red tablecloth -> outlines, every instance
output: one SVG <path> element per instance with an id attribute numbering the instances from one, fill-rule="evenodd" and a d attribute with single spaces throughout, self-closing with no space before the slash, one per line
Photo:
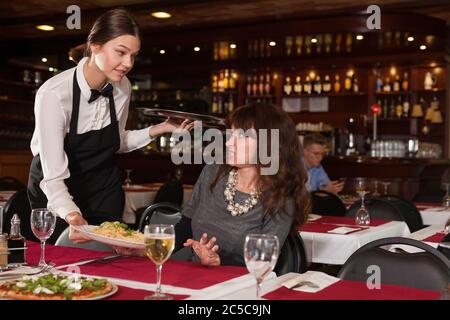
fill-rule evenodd
<path id="1" fill-rule="evenodd" d="M 423 241 L 427 242 L 440 243 L 446 235 L 446 234 L 442 232 L 439 232 L 427 238 L 422 240 Z"/>
<path id="2" fill-rule="evenodd" d="M 119 290 L 113 295 L 109 297 L 105 298 L 105 300 L 143 300 L 145 296 L 152 295 L 153 293 L 154 292 L 144 290 L 136 289 L 131 288 L 123 286 L 119 286 Z M 190 296 L 186 295 L 178 295 L 170 294 L 174 300 L 181 300 L 186 298 Z"/>
<path id="3" fill-rule="evenodd" d="M 362 226 L 356 224 L 355 219 L 354 217 L 350 217 L 330 216 L 322 216 L 321 218 L 313 222 L 324 223 L 339 224 L 349 226 L 361 227 Z M 391 221 L 388 220 L 378 219 L 371 219 L 369 226 L 379 226 L 387 223 Z"/>
<path id="4" fill-rule="evenodd" d="M 329 231 L 339 227 L 342 227 L 342 225 L 330 224 L 326 224 L 318 222 L 311 222 L 305 224 L 301 226 L 298 230 L 304 232 L 327 233 L 331 233 Z M 358 225 L 358 230 L 351 231 L 345 234 L 348 234 L 366 229 L 366 228 L 359 226 Z"/>
<path id="5" fill-rule="evenodd" d="M 369 290 L 366 283 L 345 280 L 341 280 L 330 286 L 316 293 L 309 293 L 292 290 L 282 287 L 263 296 L 265 298 L 271 300 L 431 300 L 440 298 L 440 293 L 435 291 L 429 291 L 393 285 L 381 285 L 380 289 Z"/>
<path id="6" fill-rule="evenodd" d="M 323 216 L 319 219 L 314 221 L 308 222 L 301 226 L 298 230 L 300 231 L 309 232 L 326 233 L 338 227 L 342 227 L 343 226 L 355 228 L 361 228 L 359 230 L 352 231 L 346 234 L 355 232 L 360 231 L 367 228 L 369 226 L 362 226 L 355 223 L 355 219 L 352 217 Z M 390 221 L 386 220 L 374 219 L 376 220 L 371 220 L 370 226 L 374 227 L 382 225 Z"/>

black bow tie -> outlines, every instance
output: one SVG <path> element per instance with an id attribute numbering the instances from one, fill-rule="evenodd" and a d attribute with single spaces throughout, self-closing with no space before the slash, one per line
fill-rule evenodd
<path id="1" fill-rule="evenodd" d="M 90 103 L 94 101 L 100 96 L 108 97 L 112 95 L 113 89 L 113 88 L 112 84 L 108 83 L 101 91 L 95 89 L 91 89 L 91 95 L 88 101 L 88 103 Z"/>

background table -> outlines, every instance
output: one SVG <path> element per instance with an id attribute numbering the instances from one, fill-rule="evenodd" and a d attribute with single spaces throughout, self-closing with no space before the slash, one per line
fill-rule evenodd
<path id="1" fill-rule="evenodd" d="M 359 248 L 369 242 L 379 239 L 388 237 L 403 236 L 410 234 L 409 228 L 405 222 L 401 221 L 387 221 L 373 220 L 372 225 L 359 231 L 348 234 L 337 234 L 329 233 L 330 230 L 340 226 L 353 227 L 360 227 L 354 223 L 354 218 L 324 216 L 320 219 L 312 222 L 308 222 L 298 229 L 304 242 L 308 262 L 341 265 Z"/>
<path id="2" fill-rule="evenodd" d="M 431 225 L 435 225 L 444 228 L 445 224 L 450 218 L 450 209 L 445 209 L 442 205 L 433 203 L 416 203 L 416 207 L 417 207 L 421 215 L 423 222 L 423 224 L 427 226 Z"/>

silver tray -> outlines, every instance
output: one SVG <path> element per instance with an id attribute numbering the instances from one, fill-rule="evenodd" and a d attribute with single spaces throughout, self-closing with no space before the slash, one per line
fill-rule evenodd
<path id="1" fill-rule="evenodd" d="M 148 117 L 159 117 L 175 119 L 184 120 L 186 119 L 194 121 L 201 121 L 203 126 L 218 127 L 225 127 L 225 119 L 218 117 L 208 115 L 179 111 L 166 109 L 150 108 L 137 108 L 141 115 Z"/>

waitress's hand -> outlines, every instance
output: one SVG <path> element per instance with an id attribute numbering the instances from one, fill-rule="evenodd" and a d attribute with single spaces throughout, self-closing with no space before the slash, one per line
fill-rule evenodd
<path id="1" fill-rule="evenodd" d="M 208 237 L 206 233 L 204 233 L 199 241 L 194 240 L 189 238 L 183 245 L 186 247 L 191 246 L 196 254 L 200 259 L 200 264 L 207 266 L 219 266 L 221 263 L 220 257 L 218 253 L 219 247 L 218 245 L 215 245 L 216 239 L 217 238 L 213 237 L 208 241 Z"/>
<path id="2" fill-rule="evenodd" d="M 178 122 L 169 118 L 167 120 L 157 125 L 153 126 L 149 129 L 149 132 L 150 136 L 154 137 L 167 133 L 177 133 L 181 134 L 185 132 L 189 131 L 200 124 L 200 122 L 198 121 L 194 121 L 184 120 L 181 124 Z"/>
<path id="3" fill-rule="evenodd" d="M 88 224 L 86 220 L 77 212 L 72 212 L 68 214 L 67 215 L 65 219 L 67 223 L 71 226 L 76 225 L 86 225 Z M 92 240 L 78 231 L 71 227 L 70 226 L 69 239 L 72 241 L 76 243 L 85 243 L 90 241 Z"/>

